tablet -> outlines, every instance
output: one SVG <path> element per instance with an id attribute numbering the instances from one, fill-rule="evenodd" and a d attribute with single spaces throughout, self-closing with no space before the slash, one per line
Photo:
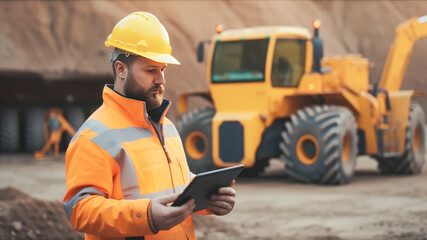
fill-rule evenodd
<path id="1" fill-rule="evenodd" d="M 243 165 L 236 165 L 238 166 L 229 167 L 202 173 L 196 175 L 190 183 L 184 190 L 181 194 L 174 202 L 171 206 L 180 206 L 184 204 L 191 199 L 194 199 L 196 206 L 193 212 L 199 211 L 207 208 L 207 203 L 213 194 L 217 193 L 219 188 L 224 187 L 230 186 L 231 182 L 237 177 L 244 167 Z"/>

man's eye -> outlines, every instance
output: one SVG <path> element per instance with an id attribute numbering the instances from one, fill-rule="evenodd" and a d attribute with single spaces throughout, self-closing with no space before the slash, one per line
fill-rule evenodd
<path id="1" fill-rule="evenodd" d="M 165 68 L 163 69 L 158 69 L 154 68 L 156 69 L 147 69 L 146 71 L 150 73 L 156 73 L 157 71 L 162 72 L 166 71 L 165 70 Z"/>

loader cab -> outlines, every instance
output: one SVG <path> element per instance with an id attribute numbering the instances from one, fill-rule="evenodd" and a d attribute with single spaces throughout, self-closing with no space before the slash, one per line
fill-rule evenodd
<path id="1" fill-rule="evenodd" d="M 265 113 L 267 125 L 271 124 L 275 118 L 289 115 L 293 109 L 283 105 L 283 98 L 292 95 L 301 88 L 301 84 L 304 79 L 311 71 L 313 59 L 311 35 L 307 29 L 298 27 L 272 26 L 227 30 L 215 35 L 211 43 L 210 50 L 207 60 L 207 78 L 211 96 L 217 112 L 236 112 L 240 111 Z"/>
<path id="2" fill-rule="evenodd" d="M 307 67 L 306 61 L 307 53 L 307 43 L 311 44 L 308 40 L 310 35 L 301 28 L 283 27 L 261 27 L 248 30 L 247 28 L 242 31 L 232 30 L 223 33 L 215 38 L 213 43 L 210 73 L 208 77 L 210 85 L 226 83 L 249 83 L 264 82 L 268 87 L 279 88 L 293 88 L 297 87 Z"/>

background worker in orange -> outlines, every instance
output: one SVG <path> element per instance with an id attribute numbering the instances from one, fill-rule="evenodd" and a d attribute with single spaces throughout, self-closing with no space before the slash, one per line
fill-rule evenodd
<path id="1" fill-rule="evenodd" d="M 44 127 L 44 131 L 45 139 L 47 140 L 42 150 L 34 152 L 34 157 L 37 159 L 41 159 L 45 157 L 45 155 L 50 149 L 53 145 L 54 151 L 54 157 L 59 157 L 59 145 L 61 140 L 62 134 L 65 130 L 72 137 L 75 133 L 75 131 L 68 122 L 63 116 L 61 110 L 57 109 L 51 109 L 46 112 L 45 116 Z"/>
<path id="2" fill-rule="evenodd" d="M 165 81 L 164 72 L 168 64 L 180 64 L 172 55 L 167 31 L 154 15 L 144 12 L 136 12 L 127 16 L 116 25 L 105 43 L 106 47 L 115 47 L 114 51 L 111 55 L 115 80 L 114 85 L 105 85 L 103 93 L 103 105 L 85 122 L 71 141 L 66 154 L 66 176 L 67 190 L 64 200 L 64 206 L 71 223 L 76 230 L 85 232 L 85 239 L 196 239 L 191 213 L 196 204 L 191 200 L 179 207 L 169 206 L 190 181 L 193 175 L 188 168 L 181 140 L 175 127 L 165 116 L 171 102 L 163 98 Z M 213 195 L 206 209 L 198 213 L 224 215 L 231 211 L 235 203 L 235 190 L 229 186 L 219 189 L 218 194 Z"/>

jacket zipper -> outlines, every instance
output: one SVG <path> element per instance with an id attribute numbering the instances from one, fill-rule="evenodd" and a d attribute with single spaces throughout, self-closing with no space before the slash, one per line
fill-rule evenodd
<path id="1" fill-rule="evenodd" d="M 171 163 L 171 160 L 168 152 L 166 148 L 165 144 L 161 145 L 163 146 L 163 149 L 166 155 L 168 162 Z"/>
<path id="2" fill-rule="evenodd" d="M 162 132 L 160 133 L 159 133 L 157 128 L 153 122 L 152 121 L 150 117 L 149 120 L 156 134 L 157 135 L 164 152 L 168 161 L 168 163 L 170 174 L 172 186 L 173 192 L 176 193 L 175 190 L 175 185 L 173 179 L 171 167 L 171 162 L 172 162 L 166 147 L 163 136 Z M 163 124 L 160 124 L 160 131 L 163 131 Z"/>

